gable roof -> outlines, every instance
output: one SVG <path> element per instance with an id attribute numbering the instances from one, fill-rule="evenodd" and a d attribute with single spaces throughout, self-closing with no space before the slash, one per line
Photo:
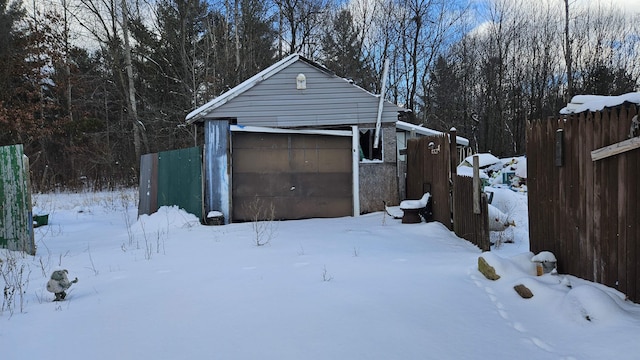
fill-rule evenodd
<path id="1" fill-rule="evenodd" d="M 331 70 L 298 54 L 292 54 L 277 62 L 260 72 L 233 88 L 189 113 L 185 118 L 187 125 L 204 119 L 211 116 L 214 112 L 238 97 L 256 88 L 258 85 L 280 73 L 297 62 L 301 62 L 324 74 L 329 78 L 334 78 L 351 87 L 361 96 L 367 97 L 367 94 L 373 100 L 377 102 L 380 96 L 373 94 L 345 79 L 337 77 Z M 386 107 L 390 105 L 398 111 L 402 110 L 402 108 L 387 101 L 386 100 L 385 112 L 390 110 Z M 220 114 L 220 110 L 216 113 Z M 228 106 L 224 109 L 228 109 Z"/>

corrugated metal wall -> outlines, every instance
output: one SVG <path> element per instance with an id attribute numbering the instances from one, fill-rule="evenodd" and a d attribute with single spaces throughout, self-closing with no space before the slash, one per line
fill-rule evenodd
<path id="1" fill-rule="evenodd" d="M 198 147 L 189 148 L 144 155 L 141 159 L 141 166 L 139 195 L 140 199 L 139 214 L 150 214 L 156 211 L 160 206 L 177 206 L 203 220 L 203 210 L 202 155 L 202 150 Z"/>
<path id="2" fill-rule="evenodd" d="M 0 148 L 0 247 L 12 250 L 24 251 L 34 256 L 36 251 L 33 234 L 33 227 L 28 158 L 23 153 L 23 145 L 1 146 Z"/>
<path id="3" fill-rule="evenodd" d="M 141 155 L 140 169 L 139 196 L 138 215 L 154 213 L 158 208 L 157 198 L 158 190 L 158 183 L 157 179 L 158 175 L 158 153 L 152 153 L 150 154 Z"/>
<path id="4" fill-rule="evenodd" d="M 640 170 L 640 149 L 635 149 L 593 162 L 590 152 L 628 139 L 631 120 L 639 111 L 635 106 L 622 107 L 595 112 L 586 112 L 560 119 L 554 118 L 529 122 L 527 128 L 527 149 L 530 244 L 533 252 L 552 251 L 558 259 L 558 270 L 619 289 L 635 301 L 640 301 L 640 194 L 639 184 Z"/>

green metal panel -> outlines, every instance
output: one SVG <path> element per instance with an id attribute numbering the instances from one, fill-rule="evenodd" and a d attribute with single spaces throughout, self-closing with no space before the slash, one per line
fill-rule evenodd
<path id="1" fill-rule="evenodd" d="M 158 194 L 157 203 L 158 207 L 166 205 L 176 205 L 184 210 L 197 216 L 198 218 L 203 219 L 202 176 L 202 150 L 198 147 L 189 148 L 162 152 L 158 153 Z"/>
<path id="2" fill-rule="evenodd" d="M 0 146 L 0 247 L 23 251 L 35 256 L 35 246 L 33 236 L 33 228 L 28 163 L 28 159 L 24 156 L 22 145 Z"/>

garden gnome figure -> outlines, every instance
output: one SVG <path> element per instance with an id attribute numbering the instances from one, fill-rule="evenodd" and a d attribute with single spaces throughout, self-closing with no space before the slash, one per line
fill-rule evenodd
<path id="1" fill-rule="evenodd" d="M 67 276 L 68 272 L 65 268 L 64 270 L 55 270 L 52 274 L 47 284 L 47 290 L 50 292 L 55 294 L 55 299 L 52 301 L 61 301 L 65 299 L 66 295 L 66 290 L 74 283 L 78 282 L 77 276 L 73 281 L 69 281 Z"/>

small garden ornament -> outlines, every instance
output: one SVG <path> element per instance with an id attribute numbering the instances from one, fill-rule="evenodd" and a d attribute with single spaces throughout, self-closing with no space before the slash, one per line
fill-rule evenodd
<path id="1" fill-rule="evenodd" d="M 55 294 L 55 299 L 52 301 L 60 301 L 64 300 L 67 295 L 65 291 L 74 283 L 78 282 L 77 276 L 73 281 L 69 281 L 67 276 L 68 272 L 65 268 L 62 270 L 55 270 L 52 274 L 47 284 L 47 291 Z"/>

